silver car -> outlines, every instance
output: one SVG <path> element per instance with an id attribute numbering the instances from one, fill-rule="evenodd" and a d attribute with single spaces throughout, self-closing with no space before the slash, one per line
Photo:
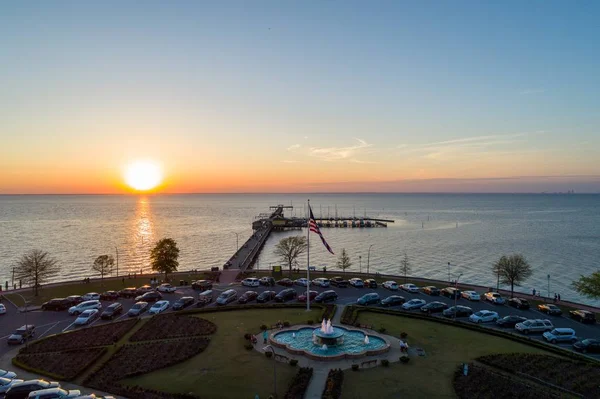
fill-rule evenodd
<path id="1" fill-rule="evenodd" d="M 82 313 L 86 310 L 92 309 L 96 309 L 98 310 L 102 309 L 102 305 L 100 301 L 98 300 L 89 300 L 91 301 L 86 301 L 82 302 L 77 305 L 70 308 L 69 309 L 69 314 L 72 315 L 78 315 Z"/>
<path id="2" fill-rule="evenodd" d="M 24 381 L 20 379 L 12 379 L 8 378 L 0 377 L 0 394 L 4 394 L 9 388 L 15 384 L 22 382 Z"/>
<path id="3" fill-rule="evenodd" d="M 231 302 L 235 301 L 237 298 L 237 292 L 234 290 L 230 289 L 220 294 L 216 301 L 217 305 L 226 305 Z"/>

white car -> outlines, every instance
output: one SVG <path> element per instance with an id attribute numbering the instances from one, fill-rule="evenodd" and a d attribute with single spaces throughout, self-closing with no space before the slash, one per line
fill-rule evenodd
<path id="1" fill-rule="evenodd" d="M 349 280 L 349 284 L 354 287 L 356 288 L 360 288 L 364 287 L 364 282 L 359 278 L 353 278 Z"/>
<path id="2" fill-rule="evenodd" d="M 82 297 L 84 301 L 99 300 L 100 300 L 100 294 L 98 293 L 92 292 L 84 295 Z"/>
<path id="3" fill-rule="evenodd" d="M 462 291 L 461 294 L 462 297 L 471 301 L 480 301 L 481 298 L 479 293 L 478 293 L 474 291 Z"/>
<path id="4" fill-rule="evenodd" d="M 495 304 L 502 305 L 505 303 L 505 299 L 498 293 L 494 292 L 488 292 L 484 294 L 484 296 L 486 300 Z"/>
<path id="5" fill-rule="evenodd" d="M 15 384 L 19 383 L 24 381 L 25 380 L 17 379 L 12 379 L 8 378 L 0 377 L 0 395 L 4 394 L 9 388 Z"/>
<path id="6" fill-rule="evenodd" d="M 84 311 L 77 317 L 77 318 L 74 323 L 76 325 L 84 325 L 89 324 L 98 318 L 100 313 L 99 310 L 95 309 L 89 309 Z"/>
<path id="7" fill-rule="evenodd" d="M 77 315 L 89 309 L 95 309 L 99 310 L 102 309 L 102 305 L 99 300 L 90 300 L 92 301 L 88 301 L 82 302 L 75 306 L 71 307 L 68 311 L 70 315 Z"/>
<path id="8" fill-rule="evenodd" d="M 544 319 L 545 320 L 539 319 L 529 319 L 525 321 L 514 325 L 516 330 L 525 334 L 528 334 L 532 332 L 537 333 L 551 331 L 555 328 L 554 327 L 550 320 Z"/>
<path id="9" fill-rule="evenodd" d="M 81 396 L 80 390 L 66 390 L 58 387 L 56 388 L 51 388 L 34 391 L 29 393 L 28 399 L 44 399 L 48 398 L 57 399 L 66 399 L 77 398 Z"/>
<path id="10" fill-rule="evenodd" d="M 399 287 L 406 291 L 413 293 L 418 293 L 419 291 L 419 287 L 411 283 L 405 283 L 407 284 L 403 284 Z"/>
<path id="11" fill-rule="evenodd" d="M 472 314 L 469 318 L 470 321 L 478 324 L 488 322 L 495 322 L 500 318 L 497 312 L 494 311 L 482 310 Z"/>
<path id="12" fill-rule="evenodd" d="M 162 301 L 158 301 L 149 309 L 149 314 L 158 314 L 164 311 L 169 308 L 170 304 L 170 302 L 166 300 L 160 300 Z"/>
<path id="13" fill-rule="evenodd" d="M 12 379 L 16 378 L 17 374 L 11 371 L 3 370 L 5 369 L 0 369 L 0 377 L 5 378 Z"/>
<path id="14" fill-rule="evenodd" d="M 398 284 L 394 281 L 387 281 L 382 284 L 382 286 L 385 288 L 389 290 L 395 291 L 398 290 Z"/>
<path id="15" fill-rule="evenodd" d="M 326 288 L 330 286 L 330 282 L 328 279 L 324 278 L 317 278 L 312 281 L 312 285 L 320 286 L 321 287 Z"/>
<path id="16" fill-rule="evenodd" d="M 242 281 L 242 285 L 244 286 L 251 287 L 259 287 L 260 285 L 260 280 L 256 278 L 247 278 Z"/>
<path id="17" fill-rule="evenodd" d="M 422 299 L 412 299 L 402 305 L 402 309 L 409 310 L 419 309 L 426 304 L 426 301 Z"/>
<path id="18" fill-rule="evenodd" d="M 0 314 L 5 314 L 6 312 L 6 307 L 2 304 L 0 304 Z"/>
<path id="19" fill-rule="evenodd" d="M 176 287 L 172 286 L 171 284 L 165 283 L 166 284 L 161 284 L 157 289 L 159 292 L 172 293 L 176 291 Z"/>
<path id="20" fill-rule="evenodd" d="M 304 286 L 304 287 L 308 286 L 308 282 L 310 282 L 305 278 L 298 278 L 300 279 L 296 279 L 294 282 L 295 285 Z"/>

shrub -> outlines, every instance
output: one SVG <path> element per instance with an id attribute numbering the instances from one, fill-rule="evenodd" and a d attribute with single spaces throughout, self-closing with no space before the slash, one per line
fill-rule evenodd
<path id="1" fill-rule="evenodd" d="M 298 360 L 296 359 L 290 359 L 289 364 L 292 366 L 296 366 L 298 364 Z"/>
<path id="2" fill-rule="evenodd" d="M 246 340 L 251 340 L 252 336 L 250 333 L 246 333 L 245 332 L 244 337 Z"/>
<path id="3" fill-rule="evenodd" d="M 255 347 L 250 343 L 246 343 L 244 346 L 245 349 L 247 350 L 251 350 Z"/>
<path id="4" fill-rule="evenodd" d="M 271 358 L 273 355 L 274 354 L 270 351 L 267 351 L 266 350 L 265 355 L 267 358 Z"/>
<path id="5" fill-rule="evenodd" d="M 385 327 L 382 327 L 378 329 L 379 333 L 383 334 L 387 331 Z"/>
<path id="6" fill-rule="evenodd" d="M 403 363 L 408 363 L 410 359 L 410 357 L 406 355 L 402 355 L 400 358 L 400 361 Z"/>
<path id="7" fill-rule="evenodd" d="M 290 326 L 290 322 L 288 321 L 284 321 L 283 324 L 284 327 L 288 327 Z"/>
<path id="8" fill-rule="evenodd" d="M 337 399 L 341 397 L 342 386 L 343 382 L 344 374 L 341 369 L 331 369 L 328 374 L 324 390 L 321 398 L 330 399 Z M 357 364 L 352 366 L 358 366 Z"/>
<path id="9" fill-rule="evenodd" d="M 268 329 L 268 327 L 264 324 L 263 323 L 260 327 L 261 331 L 264 331 Z"/>
<path id="10" fill-rule="evenodd" d="M 402 332 L 400 335 L 401 339 L 403 339 L 403 340 L 407 338 L 408 334 L 406 332 Z"/>
<path id="11" fill-rule="evenodd" d="M 352 366 L 352 370 L 354 371 L 358 371 L 359 369 L 359 365 L 357 364 L 353 364 Z"/>
<path id="12" fill-rule="evenodd" d="M 381 365 L 385 367 L 388 367 L 389 365 L 389 360 L 387 359 L 382 359 L 381 361 Z"/>
<path id="13" fill-rule="evenodd" d="M 135 342 L 151 340 L 160 340 L 172 338 L 193 337 L 193 336 L 208 335 L 215 333 L 217 328 L 215 324 L 207 320 L 201 318 L 184 315 L 170 314 L 166 314 L 156 316 L 152 318 L 130 338 L 130 342 Z"/>
<path id="14" fill-rule="evenodd" d="M 42 374 L 47 373 L 58 376 L 62 379 L 69 380 L 73 379 L 96 361 L 101 356 L 105 353 L 106 348 L 94 348 L 90 349 L 84 349 L 60 352 L 50 352 L 27 354 L 18 354 L 15 359 L 17 363 Z"/>
<path id="15" fill-rule="evenodd" d="M 307 322 L 308 325 L 313 325 L 314 323 L 315 322 L 311 319 L 310 318 Z"/>

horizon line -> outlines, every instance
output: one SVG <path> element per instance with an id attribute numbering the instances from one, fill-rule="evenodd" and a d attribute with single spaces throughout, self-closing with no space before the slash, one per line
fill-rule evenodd
<path id="1" fill-rule="evenodd" d="M 448 194 L 457 195 L 599 195 L 600 191 L 594 192 L 581 191 L 583 192 L 555 191 L 529 192 L 483 192 L 471 191 L 459 192 L 447 191 L 431 192 L 425 191 L 421 192 L 417 191 L 411 192 L 389 191 L 332 191 L 330 192 L 142 192 L 120 193 L 0 193 L 0 196 L 99 196 L 125 196 L 148 195 L 269 195 L 273 194 L 280 195 L 317 195 L 340 194 L 393 194 L 416 195 L 450 195 Z"/>

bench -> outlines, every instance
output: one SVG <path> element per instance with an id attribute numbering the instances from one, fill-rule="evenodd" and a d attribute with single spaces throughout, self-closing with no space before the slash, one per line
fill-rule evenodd
<path id="1" fill-rule="evenodd" d="M 376 359 L 372 359 L 374 360 L 365 361 L 361 363 L 361 368 L 376 366 L 377 366 L 378 360 Z"/>
<path id="2" fill-rule="evenodd" d="M 289 357 L 288 357 L 284 355 L 275 354 L 274 358 L 276 361 L 289 362 Z"/>

